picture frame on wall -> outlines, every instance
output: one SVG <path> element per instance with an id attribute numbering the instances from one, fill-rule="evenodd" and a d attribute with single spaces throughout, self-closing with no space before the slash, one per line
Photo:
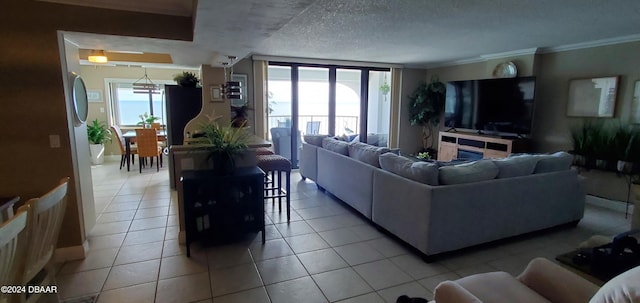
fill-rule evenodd
<path id="1" fill-rule="evenodd" d="M 234 106 L 239 107 L 247 104 L 247 75 L 245 74 L 235 74 L 235 73 L 231 75 L 231 81 L 236 81 L 240 83 L 241 92 L 241 96 L 240 99 L 232 99 L 231 101 L 231 105 Z"/>
<path id="2" fill-rule="evenodd" d="M 634 89 L 632 98 L 632 101 L 631 122 L 636 124 L 640 123 L 640 80 L 636 80 L 638 81 L 635 81 Z"/>
<path id="3" fill-rule="evenodd" d="M 614 117 L 617 92 L 618 76 L 605 77 L 582 79 L 574 79 L 569 81 L 569 90 L 567 106 L 567 116 L 574 117 Z"/>
<path id="4" fill-rule="evenodd" d="M 210 96 L 211 94 L 210 101 L 213 102 L 224 102 L 224 99 L 222 85 L 213 85 L 211 86 L 210 87 Z"/>

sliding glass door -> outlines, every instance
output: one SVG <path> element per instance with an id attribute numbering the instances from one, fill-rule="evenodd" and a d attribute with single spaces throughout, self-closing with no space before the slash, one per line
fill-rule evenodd
<path id="1" fill-rule="evenodd" d="M 279 63 L 271 62 L 268 69 L 268 116 L 269 138 L 272 142 L 276 153 L 284 156 L 291 160 L 294 167 L 297 167 L 299 151 L 304 135 L 321 134 L 336 136 L 345 141 L 352 141 L 356 140 L 380 146 L 387 146 L 390 114 L 389 87 L 390 73 L 388 69 L 375 69 L 355 67 L 330 66 L 289 63 Z"/>

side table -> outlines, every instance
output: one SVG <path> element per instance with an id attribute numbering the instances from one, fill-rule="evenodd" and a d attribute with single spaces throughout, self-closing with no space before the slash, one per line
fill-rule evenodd
<path id="1" fill-rule="evenodd" d="M 229 241 L 243 233 L 262 231 L 262 242 L 265 243 L 264 206 L 264 193 L 263 189 L 264 173 L 259 167 L 244 167 L 235 169 L 234 174 L 226 175 L 217 175 L 211 170 L 191 170 L 183 171 L 181 178 L 183 184 L 185 233 L 186 238 L 187 256 L 190 257 L 190 244 L 195 240 L 200 240 L 217 243 Z"/>

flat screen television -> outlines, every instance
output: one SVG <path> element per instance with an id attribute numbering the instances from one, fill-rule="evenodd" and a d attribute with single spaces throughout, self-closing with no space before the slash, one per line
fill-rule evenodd
<path id="1" fill-rule="evenodd" d="M 445 126 L 450 128 L 476 130 L 482 133 L 501 135 L 527 135 L 531 133 L 533 115 L 535 91 L 535 77 L 518 77 L 516 78 L 507 78 L 455 81 L 447 82 L 446 87 Z"/>

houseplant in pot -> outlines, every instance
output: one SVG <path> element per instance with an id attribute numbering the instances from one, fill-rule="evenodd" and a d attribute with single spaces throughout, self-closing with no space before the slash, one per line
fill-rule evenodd
<path id="1" fill-rule="evenodd" d="M 225 126 L 221 126 L 216 122 L 219 117 L 207 115 L 209 121 L 201 125 L 201 131 L 209 145 L 205 147 L 208 152 L 208 159 L 213 161 L 213 170 L 216 175 L 224 175 L 232 173 L 235 168 L 234 156 L 239 155 L 247 148 L 247 133 L 242 129 L 246 123 L 246 121 L 239 127 Z"/>
<path id="2" fill-rule="evenodd" d="M 446 88 L 445 84 L 439 81 L 437 77 L 433 77 L 431 82 L 421 84 L 409 98 L 410 100 L 409 108 L 410 120 L 411 125 L 418 125 L 422 127 L 423 145 L 424 151 L 428 152 L 432 155 L 436 155 L 436 151 L 432 148 L 433 144 L 432 140 L 433 132 L 433 128 L 438 126 L 440 122 L 440 118 L 444 110 L 445 102 L 445 96 Z"/>
<path id="3" fill-rule="evenodd" d="M 232 117 L 232 121 L 231 122 L 232 126 L 238 128 L 242 127 L 247 126 L 248 120 L 248 114 L 249 110 L 251 110 L 247 104 L 240 106 L 231 106 Z"/>
<path id="4" fill-rule="evenodd" d="M 195 74 L 195 73 L 185 71 L 180 74 L 175 75 L 173 79 L 180 87 L 185 87 L 194 88 L 199 87 L 200 83 L 200 81 Z"/>
<path id="5" fill-rule="evenodd" d="M 91 159 L 91 163 L 95 165 L 102 164 L 104 161 L 104 149 L 105 151 L 104 143 L 107 141 L 111 141 L 111 132 L 105 123 L 100 122 L 97 118 L 87 125 L 87 129 L 89 144 Z"/>
<path id="6" fill-rule="evenodd" d="M 639 161 L 640 145 L 640 133 L 629 126 L 620 126 L 620 128 L 616 131 L 615 146 L 618 158 L 617 165 L 617 171 L 624 173 L 632 173 L 634 166 L 634 162 Z"/>

